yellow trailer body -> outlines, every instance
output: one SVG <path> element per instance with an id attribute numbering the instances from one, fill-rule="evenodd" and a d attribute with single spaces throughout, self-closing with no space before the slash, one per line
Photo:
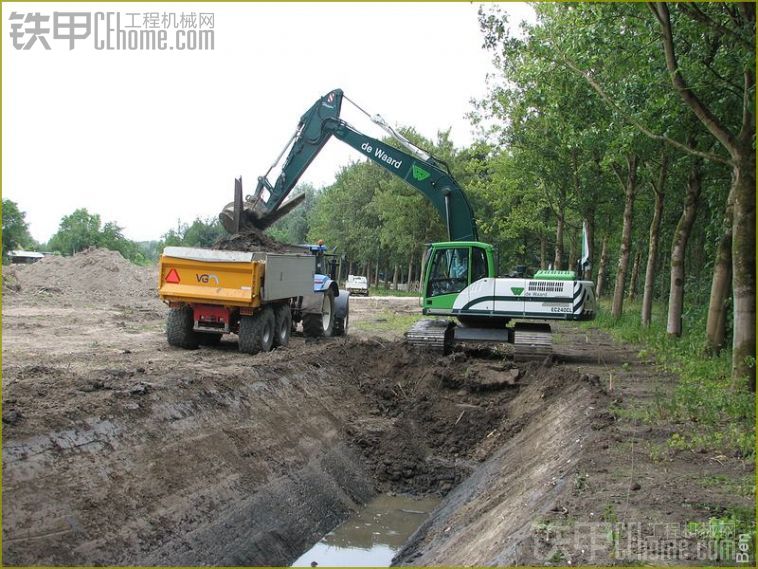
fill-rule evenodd
<path id="1" fill-rule="evenodd" d="M 200 303 L 234 307 L 257 308 L 268 302 L 312 294 L 315 265 L 314 257 L 307 255 L 289 255 L 232 251 L 220 251 L 196 248 L 178 247 L 166 247 L 160 261 L 159 294 L 161 299 L 170 303 Z"/>

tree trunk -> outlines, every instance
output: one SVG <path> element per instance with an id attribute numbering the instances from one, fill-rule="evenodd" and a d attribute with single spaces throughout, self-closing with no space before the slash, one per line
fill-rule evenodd
<path id="1" fill-rule="evenodd" d="M 592 279 L 592 272 L 594 252 L 594 209 L 589 211 L 587 216 L 583 220 L 586 227 L 588 251 L 587 251 L 590 262 L 589 267 L 585 269 L 582 278 L 591 281 Z"/>
<path id="2" fill-rule="evenodd" d="M 560 211 L 557 216 L 556 240 L 554 254 L 553 268 L 556 270 L 562 270 L 563 246 L 564 222 L 564 215 L 563 211 Z"/>
<path id="3" fill-rule="evenodd" d="M 540 269 L 547 269 L 547 237 L 544 233 L 540 233 Z"/>
<path id="4" fill-rule="evenodd" d="M 578 259 L 577 250 L 577 244 L 574 233 L 570 231 L 569 236 L 569 252 L 566 266 L 568 270 L 573 270 L 575 261 Z"/>
<path id="5" fill-rule="evenodd" d="M 374 279 L 374 286 L 377 287 L 379 286 L 379 260 L 377 260 L 375 264 Z"/>
<path id="6" fill-rule="evenodd" d="M 665 187 L 668 174 L 669 156 L 666 148 L 664 145 L 657 181 L 651 182 L 655 197 L 654 213 L 651 222 L 649 232 L 648 255 L 645 277 L 641 318 L 642 326 L 649 326 L 651 322 L 656 270 L 658 258 L 658 250 L 660 230 L 664 206 L 665 194 Z"/>
<path id="7" fill-rule="evenodd" d="M 628 292 L 628 297 L 630 301 L 634 301 L 636 298 L 636 294 L 639 275 L 640 266 L 641 262 L 641 251 L 638 250 L 635 255 L 630 279 L 630 284 Z"/>
<path id="8" fill-rule="evenodd" d="M 612 314 L 613 318 L 619 318 L 623 312 L 624 290 L 629 261 L 633 219 L 633 209 L 636 189 L 638 157 L 634 155 L 627 157 L 627 176 L 624 184 L 625 196 L 625 202 L 622 233 L 612 307 Z"/>
<path id="9" fill-rule="evenodd" d="M 397 290 L 398 280 L 398 272 L 399 268 L 397 263 L 395 263 L 394 266 L 394 270 L 392 282 L 392 289 L 396 291 Z"/>
<path id="10" fill-rule="evenodd" d="M 413 269 L 414 263 L 413 255 L 412 254 L 409 258 L 408 271 L 407 286 L 407 290 L 410 291 L 411 289 L 411 282 L 413 273 Z"/>
<path id="11" fill-rule="evenodd" d="M 702 160 L 693 157 L 689 175 L 682 213 L 674 233 L 671 254 L 670 286 L 668 307 L 667 328 L 667 333 L 672 336 L 679 337 L 682 333 L 682 316 L 684 292 L 685 270 L 685 260 L 688 241 L 697 213 L 697 208 L 702 182 Z"/>
<path id="12" fill-rule="evenodd" d="M 721 237 L 717 251 L 714 266 L 707 321 L 706 326 L 706 353 L 712 355 L 718 355 L 724 346 L 725 332 L 725 322 L 726 304 L 728 297 L 731 280 L 732 262 L 732 240 L 731 211 L 730 207 L 729 218 L 729 226 Z"/>
<path id="13" fill-rule="evenodd" d="M 596 297 L 600 298 L 604 291 L 608 257 L 608 235 L 605 235 L 602 240 L 600 261 L 599 263 L 596 290 Z"/>
<path id="14" fill-rule="evenodd" d="M 655 204 L 653 218 L 650 225 L 649 236 L 648 256 L 645 275 L 641 321 L 643 326 L 649 326 L 651 321 L 657 258 L 658 252 L 659 236 L 665 196 L 662 191 L 655 191 Z"/>
<path id="15" fill-rule="evenodd" d="M 756 242 L 755 179 L 756 162 L 751 139 L 746 139 L 743 143 L 734 168 L 734 186 L 733 234 L 732 251 L 734 328 L 733 335 L 732 379 L 735 384 L 747 381 L 750 389 L 755 391 L 756 371 L 756 259 L 755 246 Z"/>

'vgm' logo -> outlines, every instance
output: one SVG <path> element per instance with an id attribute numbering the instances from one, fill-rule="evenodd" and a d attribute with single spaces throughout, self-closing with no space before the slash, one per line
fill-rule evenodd
<path id="1" fill-rule="evenodd" d="M 221 284 L 218 278 L 215 274 L 196 274 L 197 281 L 204 284 L 209 284 L 212 280 L 217 285 Z"/>

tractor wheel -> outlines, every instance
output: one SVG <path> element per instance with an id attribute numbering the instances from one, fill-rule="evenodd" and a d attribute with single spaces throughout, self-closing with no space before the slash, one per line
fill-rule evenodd
<path id="1" fill-rule="evenodd" d="M 327 290 L 323 296 L 322 309 L 320 314 L 303 314 L 303 330 L 306 337 L 320 337 L 325 336 L 329 337 L 333 336 L 334 324 L 334 295 L 332 290 Z"/>
<path id="2" fill-rule="evenodd" d="M 199 345 L 204 346 L 217 346 L 221 341 L 223 334 L 211 333 L 196 333 L 198 340 Z"/>
<path id="3" fill-rule="evenodd" d="M 188 306 L 181 306 L 183 307 L 170 309 L 167 319 L 166 332 L 169 345 L 186 349 L 194 349 L 198 348 L 199 342 L 198 334 L 193 330 L 194 324 L 194 315 L 192 307 Z"/>
<path id="4" fill-rule="evenodd" d="M 265 307 L 256 314 L 252 316 L 244 316 L 240 318 L 239 329 L 239 351 L 244 353 L 253 354 L 270 351 L 273 344 L 275 333 L 275 321 L 273 310 L 269 307 Z"/>
<path id="5" fill-rule="evenodd" d="M 292 325 L 292 316 L 289 304 L 285 303 L 278 306 L 274 309 L 275 323 L 275 332 L 273 342 L 274 347 L 286 347 L 289 342 Z"/>

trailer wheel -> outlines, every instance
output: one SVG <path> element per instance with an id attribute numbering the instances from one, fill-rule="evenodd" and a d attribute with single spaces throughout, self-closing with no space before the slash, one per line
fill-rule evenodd
<path id="1" fill-rule="evenodd" d="M 221 341 L 223 334 L 211 333 L 196 333 L 198 340 L 199 345 L 204 346 L 217 346 Z"/>
<path id="2" fill-rule="evenodd" d="M 281 304 L 274 309 L 275 323 L 275 332 L 273 340 L 273 345 L 276 347 L 286 347 L 289 342 L 292 325 L 292 316 L 289 304 L 285 303 L 286 304 Z"/>
<path id="3" fill-rule="evenodd" d="M 320 314 L 313 314 L 311 313 L 303 315 L 303 328 L 304 334 L 308 337 L 321 337 L 323 336 L 332 337 L 334 328 L 334 294 L 332 290 L 327 290 L 323 296 L 322 309 Z"/>
<path id="4" fill-rule="evenodd" d="M 166 330 L 167 338 L 169 345 L 186 349 L 197 349 L 199 344 L 198 334 L 193 330 L 194 324 L 194 315 L 192 307 L 188 306 L 181 306 L 183 307 L 170 309 L 167 317 Z"/>
<path id="5" fill-rule="evenodd" d="M 275 332 L 275 321 L 273 312 L 270 307 L 265 307 L 256 314 L 252 316 L 244 316 L 240 318 L 239 329 L 239 351 L 244 353 L 253 354 L 270 351 L 273 344 Z"/>
<path id="6" fill-rule="evenodd" d="M 336 336 L 345 336 L 347 335 L 349 320 L 349 313 L 345 313 L 344 317 L 339 318 L 335 318 L 334 322 L 333 335 Z"/>

